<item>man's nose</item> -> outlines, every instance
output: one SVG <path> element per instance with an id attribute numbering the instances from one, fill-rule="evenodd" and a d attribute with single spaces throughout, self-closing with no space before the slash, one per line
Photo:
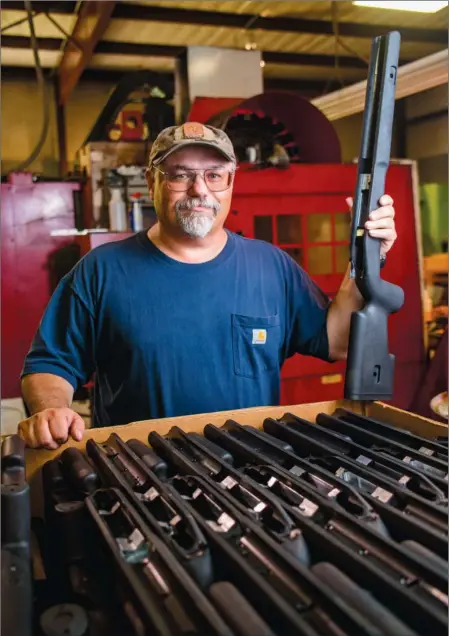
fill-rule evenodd
<path id="1" fill-rule="evenodd" d="M 190 196 L 206 196 L 210 193 L 205 183 L 204 179 L 202 175 L 198 173 L 196 173 L 195 177 L 189 190 Z"/>

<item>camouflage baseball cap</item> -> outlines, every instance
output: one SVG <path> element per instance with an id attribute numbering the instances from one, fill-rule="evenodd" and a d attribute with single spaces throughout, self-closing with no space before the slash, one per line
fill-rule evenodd
<path id="1" fill-rule="evenodd" d="M 233 146 L 229 138 L 225 132 L 221 130 L 205 124 L 194 122 L 188 122 L 178 126 L 168 127 L 161 131 L 153 143 L 150 153 L 149 160 L 149 167 L 157 166 L 171 154 L 179 149 L 190 145 L 205 146 L 214 148 L 222 154 L 230 161 L 236 162 L 236 159 Z"/>

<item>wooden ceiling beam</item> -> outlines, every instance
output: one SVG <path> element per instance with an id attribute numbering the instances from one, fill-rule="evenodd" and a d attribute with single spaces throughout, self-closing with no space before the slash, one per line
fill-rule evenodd
<path id="1" fill-rule="evenodd" d="M 56 14 L 73 14 L 76 8 L 77 2 L 69 0 L 66 1 L 62 0 L 40 0 L 38 1 L 31 2 L 32 9 L 41 13 L 46 13 L 48 12 Z M 25 11 L 24 1 L 15 0 L 1 0 L 1 9 L 4 10 Z"/>
<path id="2" fill-rule="evenodd" d="M 23 36 L 11 36 L 5 35 L 1 37 L 1 48 L 26 49 L 31 49 L 31 38 Z M 36 38 L 39 50 L 48 51 L 56 51 L 60 50 L 64 43 L 64 40 L 56 38 Z"/>
<path id="3" fill-rule="evenodd" d="M 88 82 L 105 83 L 113 84 L 117 83 L 127 74 L 127 70 L 99 69 L 86 69 L 83 74 L 80 83 Z M 2 80 L 7 81 L 15 80 L 20 81 L 28 81 L 36 78 L 35 68 L 30 66 L 14 66 L 10 65 L 6 66 L 2 65 L 1 71 L 2 73 Z M 148 73 L 153 79 L 155 85 L 159 83 L 170 88 L 174 86 L 174 78 L 172 73 L 164 73 L 149 70 Z M 53 70 L 52 68 L 43 68 L 44 77 L 51 78 Z"/>
<path id="4" fill-rule="evenodd" d="M 58 103 L 64 106 L 80 77 L 90 62 L 96 46 L 103 36 L 108 26 L 113 11 L 116 4 L 115 0 L 84 0 L 79 11 L 76 22 L 71 35 L 71 39 L 66 42 L 64 52 L 57 71 L 58 83 Z"/>
<path id="5" fill-rule="evenodd" d="M 96 48 L 96 53 L 148 56 L 159 56 L 176 57 L 185 50 L 186 47 L 133 43 L 118 42 L 114 41 L 101 41 Z M 303 54 L 304 53 L 269 51 L 262 51 L 262 59 L 267 63 L 273 63 L 289 65 L 311 66 L 324 67 L 335 67 L 335 58 L 331 55 Z M 367 65 L 362 59 L 355 57 L 339 56 L 339 66 L 346 68 L 356 68 L 367 69 Z"/>
<path id="6" fill-rule="evenodd" d="M 224 27 L 249 30 L 258 29 L 264 30 L 323 35 L 333 36 L 333 28 L 331 20 L 323 20 L 288 17 L 264 17 L 250 14 L 170 8 L 148 5 L 140 5 L 129 2 L 117 2 L 112 15 L 112 19 L 124 19 L 142 21 Z M 447 46 L 448 37 L 447 29 L 430 29 L 411 27 L 402 27 L 398 25 L 377 25 L 366 23 L 338 22 L 339 35 L 346 37 L 364 38 L 369 39 L 393 30 L 400 31 L 403 41 L 441 44 Z M 55 14 L 68 14 L 74 11 L 77 2 L 66 1 L 41 0 L 32 4 L 34 9 L 40 12 L 50 11 Z M 23 2 L 15 0 L 1 0 L 1 9 L 24 10 Z M 441 24 L 445 23 L 447 16 L 445 9 Z"/>
<path id="7" fill-rule="evenodd" d="M 107 54 L 130 55 L 145 57 L 164 57 L 175 58 L 185 52 L 185 46 L 145 44 L 110 41 L 101 41 L 97 46 L 96 53 Z"/>
<path id="8" fill-rule="evenodd" d="M 334 35 L 332 21 L 289 17 L 264 17 L 251 14 L 183 9 L 119 2 L 113 13 L 113 18 L 159 22 L 167 22 L 205 26 L 227 27 L 250 30 L 258 29 L 270 31 L 279 31 L 325 35 Z M 348 37 L 371 38 L 395 30 L 400 30 L 403 41 L 429 42 L 447 44 L 447 30 L 443 29 L 439 30 L 358 23 L 338 22 L 339 35 Z"/>
<path id="9" fill-rule="evenodd" d="M 182 46 L 145 44 L 109 41 L 100 41 L 95 48 L 95 53 L 107 54 L 130 55 L 145 57 L 168 57 L 175 58 L 184 52 L 186 47 Z M 268 51 L 262 51 L 262 58 L 267 63 L 304 66 L 327 67 L 331 68 L 335 67 L 335 58 L 330 55 L 324 55 Z M 3 35 L 1 41 L 2 48 L 30 49 L 30 41 L 29 37 Z M 63 40 L 55 38 L 37 38 L 39 50 L 58 51 L 63 44 Z M 339 56 L 339 66 L 343 68 L 367 69 L 367 64 L 362 60 L 355 57 Z"/>

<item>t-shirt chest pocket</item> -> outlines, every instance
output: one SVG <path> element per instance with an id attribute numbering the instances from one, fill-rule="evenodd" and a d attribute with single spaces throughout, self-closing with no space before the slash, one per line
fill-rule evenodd
<path id="1" fill-rule="evenodd" d="M 232 334 L 234 369 L 236 375 L 252 378 L 260 377 L 264 372 L 279 368 L 280 363 L 281 329 L 279 316 L 257 317 L 232 314 Z"/>

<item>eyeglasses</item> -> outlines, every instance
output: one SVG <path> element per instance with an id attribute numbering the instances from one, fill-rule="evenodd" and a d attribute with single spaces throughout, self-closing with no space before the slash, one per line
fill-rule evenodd
<path id="1" fill-rule="evenodd" d="M 189 190 L 193 185 L 196 179 L 197 175 L 201 176 L 209 190 L 213 192 L 219 192 L 224 191 L 229 188 L 232 182 L 235 171 L 227 169 L 217 168 L 202 170 L 194 170 L 176 169 L 165 171 L 155 168 L 164 175 L 168 189 L 179 192 L 184 192 Z"/>

